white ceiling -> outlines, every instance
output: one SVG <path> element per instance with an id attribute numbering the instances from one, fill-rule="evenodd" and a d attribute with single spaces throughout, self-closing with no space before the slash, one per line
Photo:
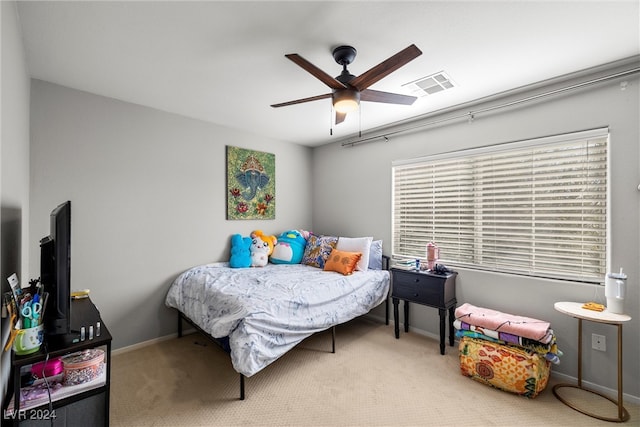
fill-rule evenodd
<path id="1" fill-rule="evenodd" d="M 239 129 L 276 139 L 312 146 L 345 139 L 366 130 L 522 86 L 639 54 L 640 46 L 639 1 L 428 1 L 274 2 L 270 1 L 130 2 L 19 2 L 18 8 L 29 71 L 34 78 Z M 341 44 L 353 45 L 359 52 L 349 70 L 356 76 L 408 46 L 415 43 L 424 54 L 374 85 L 372 89 L 406 94 L 405 83 L 444 70 L 457 85 L 456 89 L 419 98 L 411 107 L 362 102 L 360 114 L 352 114 L 341 124 L 331 127 L 331 103 L 329 99 L 275 109 L 270 104 L 331 92 L 324 84 L 283 56 L 288 53 L 297 53 L 334 77 L 342 70 L 333 60 L 332 49 Z"/>

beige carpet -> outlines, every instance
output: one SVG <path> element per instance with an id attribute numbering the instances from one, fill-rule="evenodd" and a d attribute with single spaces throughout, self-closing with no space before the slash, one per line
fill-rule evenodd
<path id="1" fill-rule="evenodd" d="M 111 380 L 111 426 L 207 426 L 211 425 L 344 426 L 400 425 L 467 426 L 572 426 L 613 425 L 581 414 L 564 405 L 553 396 L 550 385 L 536 399 L 529 399 L 488 387 L 460 374 L 456 347 L 448 347 L 444 356 L 440 356 L 438 341 L 412 333 L 402 333 L 399 341 L 394 338 L 393 327 L 360 318 L 337 328 L 337 353 L 330 354 L 331 336 L 328 331 L 311 337 L 264 370 L 246 380 L 246 400 L 239 401 L 239 375 L 232 369 L 229 356 L 198 333 L 113 356 Z M 590 394 L 578 391 L 576 402 L 585 402 L 587 408 L 607 416 L 615 416 L 618 410 L 612 403 L 597 397 L 588 401 Z M 639 425 L 640 413 L 638 405 L 624 404 L 632 417 L 625 425 Z"/>

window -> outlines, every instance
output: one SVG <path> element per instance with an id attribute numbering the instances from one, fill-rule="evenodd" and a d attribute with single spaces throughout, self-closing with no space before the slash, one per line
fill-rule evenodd
<path id="1" fill-rule="evenodd" d="M 426 258 L 426 243 L 433 241 L 439 246 L 443 263 L 463 267 L 479 268 L 494 271 L 599 283 L 606 270 L 607 216 L 607 162 L 608 128 L 505 144 L 393 163 L 392 229 L 392 256 L 402 258 Z"/>

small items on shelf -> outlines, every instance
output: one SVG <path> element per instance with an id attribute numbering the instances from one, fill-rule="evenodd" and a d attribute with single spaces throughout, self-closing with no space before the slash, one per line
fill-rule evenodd
<path id="1" fill-rule="evenodd" d="M 49 393 L 53 402 L 55 402 L 74 395 L 97 388 L 102 387 L 106 384 L 106 369 L 103 368 L 97 377 L 90 381 L 82 383 L 70 385 L 65 385 L 63 373 L 55 376 L 48 377 L 46 383 L 44 379 L 36 379 L 31 385 L 20 388 L 20 409 L 23 410 L 34 408 L 49 403 Z M 7 406 L 7 411 L 13 411 L 15 407 L 15 402 L 13 396 Z M 48 384 L 49 390 L 46 389 Z"/>
<path id="2" fill-rule="evenodd" d="M 393 265 L 393 267 L 408 270 L 416 270 L 416 261 L 420 262 L 418 261 L 420 260 L 410 259 L 404 259 L 402 260 L 396 260 Z"/>

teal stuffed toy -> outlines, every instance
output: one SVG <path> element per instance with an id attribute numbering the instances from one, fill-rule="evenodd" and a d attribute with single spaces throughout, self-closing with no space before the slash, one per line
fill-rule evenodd
<path id="1" fill-rule="evenodd" d="M 229 266 L 232 268 L 247 268 L 251 266 L 251 257 L 250 248 L 253 240 L 249 237 L 243 237 L 239 234 L 234 234 L 231 238 L 231 254 L 229 262 Z"/>
<path id="2" fill-rule="evenodd" d="M 278 237 L 272 253 L 270 257 L 270 261 L 275 264 L 296 264 L 300 263 L 303 257 L 306 244 L 306 240 L 303 234 L 297 230 L 289 230 L 284 232 Z"/>

